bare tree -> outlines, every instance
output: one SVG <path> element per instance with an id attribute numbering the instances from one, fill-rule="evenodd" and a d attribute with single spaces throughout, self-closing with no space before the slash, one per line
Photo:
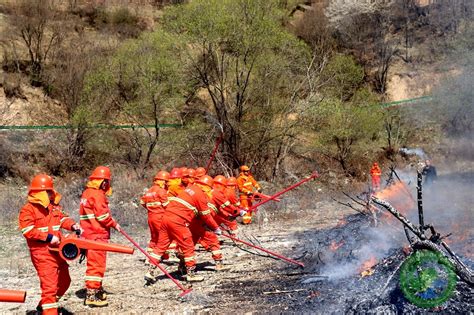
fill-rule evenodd
<path id="1" fill-rule="evenodd" d="M 63 33 L 62 25 L 59 21 L 59 14 L 57 10 L 55 2 L 51 0 L 22 0 L 14 5 L 11 16 L 11 28 L 7 31 L 13 36 L 12 41 L 20 39 L 26 48 L 29 56 L 30 67 L 32 83 L 35 85 L 41 85 L 43 70 L 46 62 L 51 56 L 60 46 L 63 40 Z"/>

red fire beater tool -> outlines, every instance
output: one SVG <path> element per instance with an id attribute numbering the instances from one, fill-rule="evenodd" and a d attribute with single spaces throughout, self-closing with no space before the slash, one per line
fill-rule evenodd
<path id="1" fill-rule="evenodd" d="M 319 174 L 315 171 L 312 175 L 304 179 L 299 182 L 292 185 L 286 188 L 281 191 L 276 193 L 273 195 L 268 197 L 268 199 L 263 200 L 260 202 L 250 207 L 249 211 L 253 211 L 258 212 L 256 211 L 257 207 L 258 207 L 271 200 L 273 200 L 285 193 L 315 178 L 319 177 Z"/>
<path id="2" fill-rule="evenodd" d="M 187 289 L 180 283 L 175 279 L 160 265 L 158 261 L 149 255 L 144 249 L 139 246 L 139 244 L 134 241 L 126 232 L 121 229 L 120 228 L 120 233 L 126 238 L 140 251 L 149 259 L 149 261 L 155 265 L 169 278 L 179 287 L 179 289 L 183 291 L 180 295 L 180 297 L 182 297 L 191 292 L 193 290 L 191 288 Z"/>
<path id="3" fill-rule="evenodd" d="M 223 236 L 244 244 L 251 247 L 255 248 L 271 255 L 280 259 L 299 266 L 304 268 L 304 264 L 303 263 L 284 256 L 280 254 L 273 252 L 270 251 L 266 249 L 255 245 L 245 241 L 239 239 L 233 236 L 225 234 L 221 234 L 221 236 Z"/>

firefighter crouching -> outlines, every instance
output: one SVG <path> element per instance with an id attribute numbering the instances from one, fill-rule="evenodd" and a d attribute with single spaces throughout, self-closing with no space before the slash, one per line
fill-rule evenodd
<path id="1" fill-rule="evenodd" d="M 69 287 L 71 281 L 68 268 L 68 264 L 61 258 L 58 251 L 50 250 L 58 247 L 62 237 L 61 228 L 73 231 L 81 230 L 80 226 L 76 223 L 64 213 L 59 205 L 61 195 L 54 190 L 52 178 L 44 173 L 33 177 L 28 193 L 28 203 L 20 210 L 19 219 L 19 226 L 27 242 L 30 252 L 31 259 L 39 277 L 41 289 L 41 299 L 37 308 L 44 314 L 58 314 L 59 300 L 65 293 Z"/>
<path id="2" fill-rule="evenodd" d="M 252 221 L 252 211 L 249 211 L 252 204 L 252 199 L 254 190 L 257 190 L 257 192 L 261 192 L 261 188 L 259 184 L 250 173 L 250 168 L 244 165 L 239 168 L 241 172 L 237 180 L 237 184 L 239 189 L 240 197 L 240 203 L 241 207 L 245 209 L 247 212 L 242 218 L 242 224 L 250 224 Z"/>
<path id="3" fill-rule="evenodd" d="M 111 195 L 112 191 L 111 184 L 111 172 L 108 167 L 98 166 L 92 173 L 81 197 L 80 206 L 80 220 L 84 238 L 100 242 L 108 243 L 110 239 L 110 229 L 114 228 L 120 232 L 120 225 L 113 219 L 109 209 L 107 196 Z M 87 266 L 85 280 L 85 284 L 87 291 L 84 304 L 93 307 L 102 307 L 108 305 L 106 292 L 104 290 L 102 284 L 106 268 L 106 251 L 87 250 Z"/>

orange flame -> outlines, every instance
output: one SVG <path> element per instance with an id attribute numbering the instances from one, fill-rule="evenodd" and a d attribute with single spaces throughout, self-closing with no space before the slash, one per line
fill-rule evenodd
<path id="1" fill-rule="evenodd" d="M 408 186 L 402 182 L 396 182 L 383 190 L 375 194 L 377 198 L 386 200 L 393 206 L 403 214 L 407 214 L 408 211 L 416 208 L 416 202 L 412 195 Z"/>
<path id="2" fill-rule="evenodd" d="M 364 261 L 361 266 L 360 266 L 358 271 L 362 277 L 369 276 L 373 274 L 375 270 L 373 268 L 378 262 L 375 256 L 371 256 L 368 260 Z"/>

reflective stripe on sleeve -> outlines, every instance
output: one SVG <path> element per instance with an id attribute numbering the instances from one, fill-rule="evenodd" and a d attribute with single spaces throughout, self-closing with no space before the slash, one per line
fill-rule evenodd
<path id="1" fill-rule="evenodd" d="M 37 229 L 42 232 L 48 232 L 48 229 L 50 228 L 46 227 L 38 227 Z"/>
<path id="2" fill-rule="evenodd" d="M 221 205 L 220 208 L 224 208 L 230 205 L 231 204 L 230 201 L 227 201 Z"/>
<path id="3" fill-rule="evenodd" d="M 60 229 L 60 225 L 56 225 L 52 226 L 53 231 L 59 231 Z"/>
<path id="4" fill-rule="evenodd" d="M 248 185 L 252 186 L 252 183 L 251 182 L 247 182 L 242 185 L 244 186 L 250 186 Z"/>
<path id="5" fill-rule="evenodd" d="M 211 203 L 208 203 L 208 206 L 216 213 L 220 212 L 219 211 L 215 205 Z M 201 213 L 202 215 L 202 212 Z"/>
<path id="6" fill-rule="evenodd" d="M 198 213 L 201 215 L 208 215 L 212 212 L 209 210 L 210 209 L 204 211 Z"/>
<path id="7" fill-rule="evenodd" d="M 80 220 L 86 220 L 95 219 L 95 215 L 93 214 L 87 214 L 85 215 L 80 215 Z"/>
<path id="8" fill-rule="evenodd" d="M 24 234 L 25 234 L 32 230 L 35 226 L 33 225 L 29 225 L 31 226 L 28 226 L 24 228 L 21 230 L 23 235 Z"/>
<path id="9" fill-rule="evenodd" d="M 106 214 L 99 216 L 95 219 L 97 219 L 97 221 L 102 221 L 108 218 L 109 217 L 109 213 L 106 213 Z"/>

